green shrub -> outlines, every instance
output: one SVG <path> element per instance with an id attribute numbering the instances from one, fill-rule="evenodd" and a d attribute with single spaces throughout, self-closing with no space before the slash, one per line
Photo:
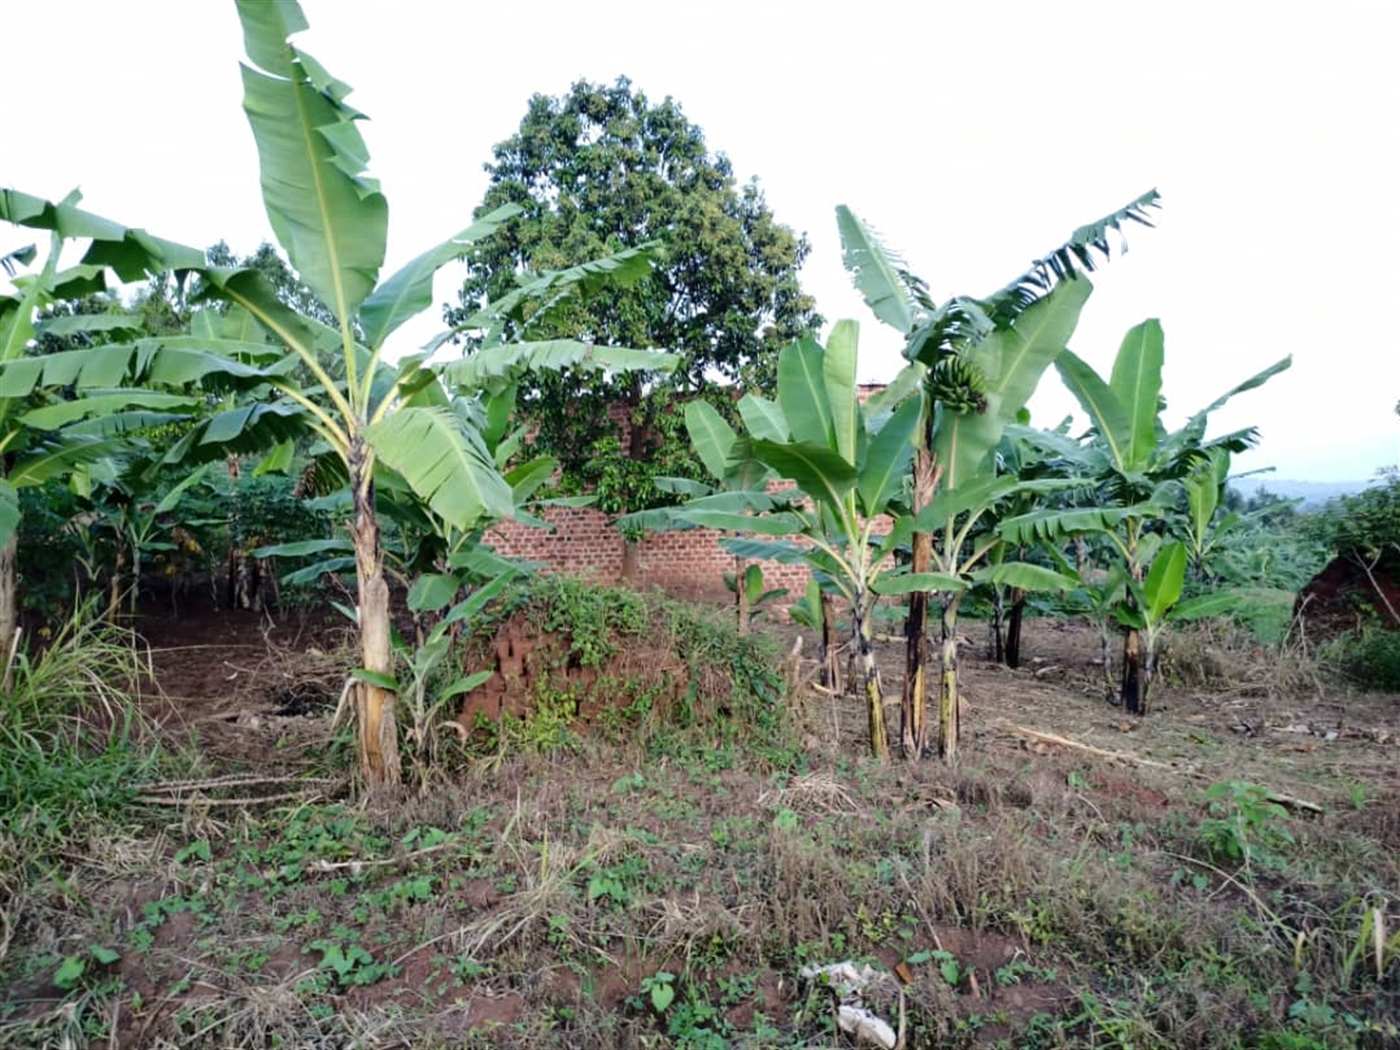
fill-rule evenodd
<path id="1" fill-rule="evenodd" d="M 1351 682 L 1363 688 L 1400 694 L 1400 632 L 1375 628 L 1358 633 L 1340 636 L 1327 644 L 1320 653 L 1323 659 Z"/>

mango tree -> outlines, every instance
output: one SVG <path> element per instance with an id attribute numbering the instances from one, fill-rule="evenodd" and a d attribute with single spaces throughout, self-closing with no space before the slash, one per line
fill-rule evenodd
<path id="1" fill-rule="evenodd" d="M 1081 479 L 1094 484 L 1100 500 L 1098 506 L 1034 511 L 1005 523 L 1002 536 L 1018 542 L 1085 534 L 1104 537 L 1115 553 L 1114 568 L 1121 570 L 1123 593 L 1113 612 L 1122 625 L 1124 638 L 1120 698 L 1128 712 L 1145 714 L 1155 660 L 1156 626 L 1148 622 L 1168 615 L 1180 594 L 1174 569 L 1159 576 L 1155 599 L 1143 591 L 1151 561 L 1162 550 L 1165 521 L 1182 495 L 1182 481 L 1220 452 L 1240 452 L 1257 442 L 1257 429 L 1249 428 L 1207 440 L 1205 435 L 1209 414 L 1240 393 L 1257 387 L 1292 364 L 1288 356 L 1236 386 L 1190 418 L 1183 428 L 1169 433 L 1160 418 L 1164 340 L 1161 324 L 1153 318 L 1131 329 L 1122 342 L 1108 382 L 1069 350 L 1055 361 L 1062 380 L 1081 405 L 1093 428 L 1077 453 Z M 1200 606 L 1186 610 L 1200 615 Z"/>
<path id="2" fill-rule="evenodd" d="M 991 335 L 1014 329 L 1026 312 L 1065 282 L 1071 283 L 1096 267 L 1095 253 L 1110 258 L 1109 230 L 1120 232 L 1127 223 L 1150 225 L 1146 209 L 1157 206 L 1158 195 L 1152 190 L 1116 212 L 1076 231 L 1066 243 L 1035 262 L 1025 274 L 983 300 L 959 295 L 939 304 L 930 297 L 925 283 L 905 270 L 877 239 L 844 205 L 837 210 L 845 261 L 857 287 L 876 316 L 899 331 L 905 338 L 904 356 L 911 362 L 888 396 L 915 395 L 923 405 L 913 475 L 912 512 L 918 516 L 931 506 L 938 491 L 948 492 L 988 475 L 1002 428 L 1015 419 L 1063 343 L 1053 347 L 1051 334 L 1059 329 L 1067 341 L 1082 303 L 1061 306 L 1054 322 L 1042 314 L 1044 330 L 1010 345 L 993 345 L 975 361 L 973 351 Z M 906 671 L 902 709 L 904 752 L 910 757 L 926 752 L 926 639 L 929 590 L 911 586 L 906 627 Z M 950 633 L 961 589 L 945 600 L 943 654 L 946 662 L 941 680 L 939 747 L 945 758 L 952 758 L 957 741 L 956 636 Z M 934 535 L 921 527 L 912 539 L 911 578 L 925 578 L 935 567 Z M 938 560 L 945 577 L 953 557 L 947 546 L 956 532 L 953 523 L 944 521 L 943 553 Z"/>
<path id="3" fill-rule="evenodd" d="M 873 653 L 873 617 L 881 577 L 895 570 L 895 553 L 907 539 L 912 522 L 905 516 L 893 518 L 912 456 L 920 406 L 911 400 L 892 414 L 866 411 L 857 394 L 858 326 L 851 320 L 835 324 L 825 347 L 808 338 L 786 348 L 779 354 L 776 402 L 750 393 L 738 402 L 744 433 L 719 431 L 707 454 L 717 464 L 724 461 L 726 476 L 741 477 L 752 459 L 767 473 L 794 481 L 797 492 L 733 491 L 693 500 L 672 513 L 691 524 L 770 536 L 774 539 L 731 538 L 723 544 L 738 557 L 804 562 L 850 605 L 853 637 L 868 715 L 871 753 L 884 760 L 889 752 L 883 697 Z"/>

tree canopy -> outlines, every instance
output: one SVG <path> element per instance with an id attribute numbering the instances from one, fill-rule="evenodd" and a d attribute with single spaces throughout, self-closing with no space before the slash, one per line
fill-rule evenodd
<path id="1" fill-rule="evenodd" d="M 724 383 L 770 386 L 779 348 L 811 332 L 822 322 L 797 276 L 809 249 L 806 239 L 776 221 L 756 180 L 738 186 L 728 157 L 709 152 L 702 129 L 689 122 L 674 99 L 654 104 L 625 77 L 608 86 L 578 81 L 564 97 L 533 96 L 518 132 L 495 147 L 489 188 L 478 215 L 509 203 L 524 209 L 489 241 L 473 247 L 458 307 L 447 309 L 448 322 L 458 324 L 487 301 L 509 293 L 523 274 L 573 265 L 647 242 L 657 245 L 652 273 L 628 287 L 610 289 L 555 310 L 547 330 L 532 333 L 538 338 L 570 337 L 605 345 L 664 349 L 680 354 L 681 363 L 665 384 L 648 389 L 640 376 L 609 377 L 572 374 L 543 378 L 522 392 L 522 408 L 538 427 L 536 441 L 560 459 L 566 478 L 585 483 L 626 477 L 613 504 L 633 507 L 646 500 L 646 479 L 637 477 L 634 465 L 655 455 L 657 422 L 672 398 L 695 396 Z M 620 447 L 606 409 L 611 404 L 627 405 L 632 411 L 632 436 Z"/>

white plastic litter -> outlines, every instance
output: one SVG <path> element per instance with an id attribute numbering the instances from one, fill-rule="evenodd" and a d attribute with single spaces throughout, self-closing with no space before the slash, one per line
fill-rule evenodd
<path id="1" fill-rule="evenodd" d="M 833 991 L 838 1001 L 837 1023 L 841 1029 L 859 1040 L 864 1040 L 888 1050 L 894 1050 L 898 1042 L 896 1032 L 890 1024 L 863 1005 L 862 995 L 871 985 L 890 981 L 890 976 L 866 964 L 857 965 L 848 961 L 833 964 L 803 967 L 799 974 L 805 981 L 822 982 Z"/>

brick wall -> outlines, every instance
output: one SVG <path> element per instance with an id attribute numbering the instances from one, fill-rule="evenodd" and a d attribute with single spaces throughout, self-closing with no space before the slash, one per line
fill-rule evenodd
<path id="1" fill-rule="evenodd" d="M 507 521 L 488 532 L 485 538 L 501 555 L 543 563 L 547 571 L 594 579 L 610 585 L 623 580 L 627 543 L 605 514 L 590 508 L 548 507 L 540 516 L 552 526 L 548 531 Z M 653 534 L 638 542 L 633 553 L 631 583 L 639 587 L 657 586 L 673 593 L 710 597 L 726 595 L 723 573 L 735 571 L 734 556 L 718 546 L 725 533 L 706 528 Z M 787 588 L 791 599 L 796 601 L 805 590 L 810 575 L 806 566 L 761 561 L 766 589 Z M 609 413 L 625 446 L 631 430 L 626 406 L 615 405 Z M 857 395 L 862 404 L 884 384 L 861 384 Z M 790 488 L 792 482 L 771 483 L 770 492 Z M 883 520 L 874 526 L 877 533 L 888 531 L 889 523 Z"/>
<path id="2" fill-rule="evenodd" d="M 609 585 L 623 580 L 626 542 L 606 514 L 591 508 L 547 507 L 540 516 L 553 527 L 549 530 L 534 528 L 515 522 L 505 522 L 489 531 L 485 538 L 501 555 L 541 562 L 548 571 L 593 579 Z M 718 598 L 726 593 L 722 574 L 734 571 L 734 557 L 718 545 L 725 533 L 707 528 L 652 534 L 634 545 L 634 573 L 628 582 L 641 587 L 659 586 L 668 592 Z M 761 561 L 767 588 L 786 587 L 795 601 L 806 587 L 808 572 L 805 566 Z"/>

